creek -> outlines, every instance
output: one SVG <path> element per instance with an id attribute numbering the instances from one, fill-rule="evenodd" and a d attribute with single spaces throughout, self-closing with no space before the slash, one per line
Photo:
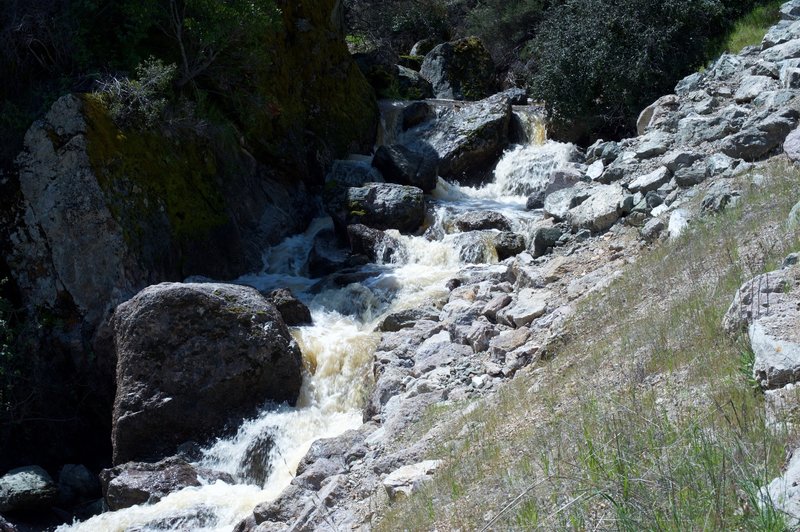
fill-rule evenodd
<path id="1" fill-rule="evenodd" d="M 543 215 L 540 210 L 526 211 L 526 200 L 532 186 L 567 161 L 570 145 L 545 140 L 542 124 L 523 119 L 523 128 L 531 142 L 510 146 L 497 165 L 493 181 L 479 188 L 465 187 L 439 179 L 437 187 L 426 200 L 429 212 L 426 235 L 414 236 L 388 231 L 407 248 L 400 262 L 363 266 L 367 279 L 342 287 L 328 288 L 303 273 L 317 234 L 333 227 L 329 217 L 316 218 L 305 233 L 291 237 L 265 252 L 263 271 L 242 277 L 236 281 L 264 291 L 276 288 L 289 288 L 310 308 L 314 324 L 291 329 L 301 349 L 307 369 L 297 406 L 266 405 L 259 416 L 243 421 L 234 435 L 217 441 L 204 450 L 198 465 L 230 473 L 237 482 L 230 484 L 220 481 L 178 491 L 155 503 L 102 514 L 84 522 L 59 528 L 63 531 L 147 531 L 174 530 L 229 531 L 258 504 L 276 498 L 292 479 L 299 463 L 315 439 L 334 437 L 362 424 L 362 409 L 371 387 L 373 355 L 381 337 L 376 328 L 385 316 L 403 310 L 422 306 L 428 301 L 447 297 L 446 282 L 467 265 L 460 260 L 452 221 L 461 213 L 486 209 L 501 213 L 511 221 L 513 231 L 524 236 L 528 245 Z M 260 483 L 253 480 L 245 466 L 255 443 L 266 435 L 271 439 L 266 480 Z M 384 141 L 396 140 L 397 134 L 387 130 L 395 127 L 390 105 L 384 105 Z M 498 262 L 492 246 L 488 246 L 483 260 L 489 264 Z"/>

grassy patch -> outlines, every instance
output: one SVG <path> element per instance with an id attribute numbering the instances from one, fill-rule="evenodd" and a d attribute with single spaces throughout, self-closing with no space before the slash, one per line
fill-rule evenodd
<path id="1" fill-rule="evenodd" d="M 759 45 L 769 28 L 780 20 L 780 13 L 779 8 L 785 0 L 774 0 L 763 3 L 737 21 L 733 29 L 726 40 L 724 49 L 730 53 L 737 54 L 746 46 Z"/>
<path id="2" fill-rule="evenodd" d="M 785 517 L 758 504 L 758 489 L 778 474 L 793 436 L 787 429 L 766 429 L 763 396 L 754 390 L 748 372 L 752 361 L 742 338 L 729 338 L 721 329 L 721 320 L 741 282 L 776 265 L 788 252 L 800 249 L 800 233 L 786 228 L 787 213 L 799 199 L 800 171 L 784 163 L 773 163 L 761 171 L 768 176 L 763 186 L 754 187 L 746 176 L 739 182 L 744 194 L 738 205 L 719 215 L 699 219 L 687 234 L 640 257 L 606 290 L 583 301 L 569 325 L 565 342 L 552 362 L 517 377 L 494 396 L 446 428 L 447 440 L 431 457 L 445 459 L 446 465 L 420 493 L 391 507 L 376 526 L 383 530 L 577 529 L 582 530 L 784 530 Z"/>

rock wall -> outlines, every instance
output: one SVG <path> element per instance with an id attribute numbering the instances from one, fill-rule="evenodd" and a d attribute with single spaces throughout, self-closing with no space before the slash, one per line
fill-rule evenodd
<path id="1" fill-rule="evenodd" d="M 378 112 L 372 91 L 349 55 L 342 34 L 338 2 L 319 0 L 305 3 L 279 2 L 284 21 L 266 38 L 275 58 L 267 70 L 240 81 L 256 84 L 257 101 L 237 102 L 235 128 L 210 128 L 200 131 L 178 126 L 149 131 L 120 131 L 100 100 L 92 95 L 65 95 L 56 102 L 44 118 L 33 124 L 25 136 L 24 149 L 15 162 L 19 173 L 1 176 L 3 214 L 0 218 L 0 278 L 7 276 L 27 317 L 19 348 L 26 362 L 22 377 L 33 397 L 21 418 L 47 419 L 59 425 L 55 441 L 48 422 L 18 424 L 0 437 L 0 470 L 23 461 L 54 465 L 63 460 L 103 463 L 110 458 L 110 420 L 114 389 L 114 364 L 110 330 L 104 324 L 115 307 L 148 285 L 200 275 L 225 281 L 261 267 L 264 248 L 304 229 L 318 207 L 313 190 L 335 157 L 372 148 Z M 219 87 L 231 95 L 239 94 L 236 87 Z"/>

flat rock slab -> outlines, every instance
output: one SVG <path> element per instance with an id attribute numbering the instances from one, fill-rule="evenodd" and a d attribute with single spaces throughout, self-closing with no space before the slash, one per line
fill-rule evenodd
<path id="1" fill-rule="evenodd" d="M 441 460 L 428 460 L 419 463 L 402 467 L 389 474 L 383 481 L 383 485 L 387 493 L 392 500 L 403 497 L 407 497 L 419 490 L 424 483 L 432 478 L 432 475 L 442 462 Z"/>

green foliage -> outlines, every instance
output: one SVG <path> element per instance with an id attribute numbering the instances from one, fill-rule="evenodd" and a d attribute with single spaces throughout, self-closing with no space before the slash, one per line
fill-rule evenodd
<path id="1" fill-rule="evenodd" d="M 726 39 L 722 48 L 730 53 L 739 53 L 744 47 L 749 46 L 758 45 L 761 41 L 769 28 L 780 20 L 780 12 L 779 8 L 783 4 L 783 0 L 773 0 L 758 6 L 737 21 L 733 29 Z"/>
<path id="2" fill-rule="evenodd" d="M 399 54 L 406 54 L 417 41 L 424 39 L 431 39 L 441 42 L 449 39 L 451 26 L 449 22 L 446 3 L 438 0 L 344 0 L 345 16 L 348 29 L 357 39 L 351 39 L 352 44 L 358 44 L 358 51 L 368 51 L 375 48 L 388 48 Z"/>
<path id="3" fill-rule="evenodd" d="M 100 93 L 106 104 L 112 117 L 119 127 L 132 129 L 151 129 L 157 125 L 161 119 L 168 102 L 167 97 L 170 93 L 171 85 L 176 73 L 177 68 L 174 64 L 166 65 L 162 60 L 151 57 L 136 68 L 137 75 L 136 79 L 122 78 L 113 78 L 109 81 L 102 83 Z"/>
<path id="4" fill-rule="evenodd" d="M 524 0 L 516 2 L 508 2 L 504 0 L 482 0 L 469 14 L 467 27 L 469 32 L 479 36 L 486 44 L 498 65 L 509 66 L 520 59 L 525 61 L 526 44 L 535 36 L 538 26 L 546 15 L 547 9 L 557 2 L 553 0 Z"/>
<path id="5" fill-rule="evenodd" d="M 720 0 L 623 0 L 614 3 L 603 0 L 572 0 L 550 10 L 547 18 L 540 26 L 533 48 L 539 67 L 530 80 L 536 98 L 546 102 L 555 121 L 568 124 L 582 122 L 601 129 L 603 134 L 615 136 L 631 131 L 638 112 L 658 96 L 669 91 L 677 79 L 704 61 L 714 35 L 720 34 L 725 24 L 726 9 Z"/>

